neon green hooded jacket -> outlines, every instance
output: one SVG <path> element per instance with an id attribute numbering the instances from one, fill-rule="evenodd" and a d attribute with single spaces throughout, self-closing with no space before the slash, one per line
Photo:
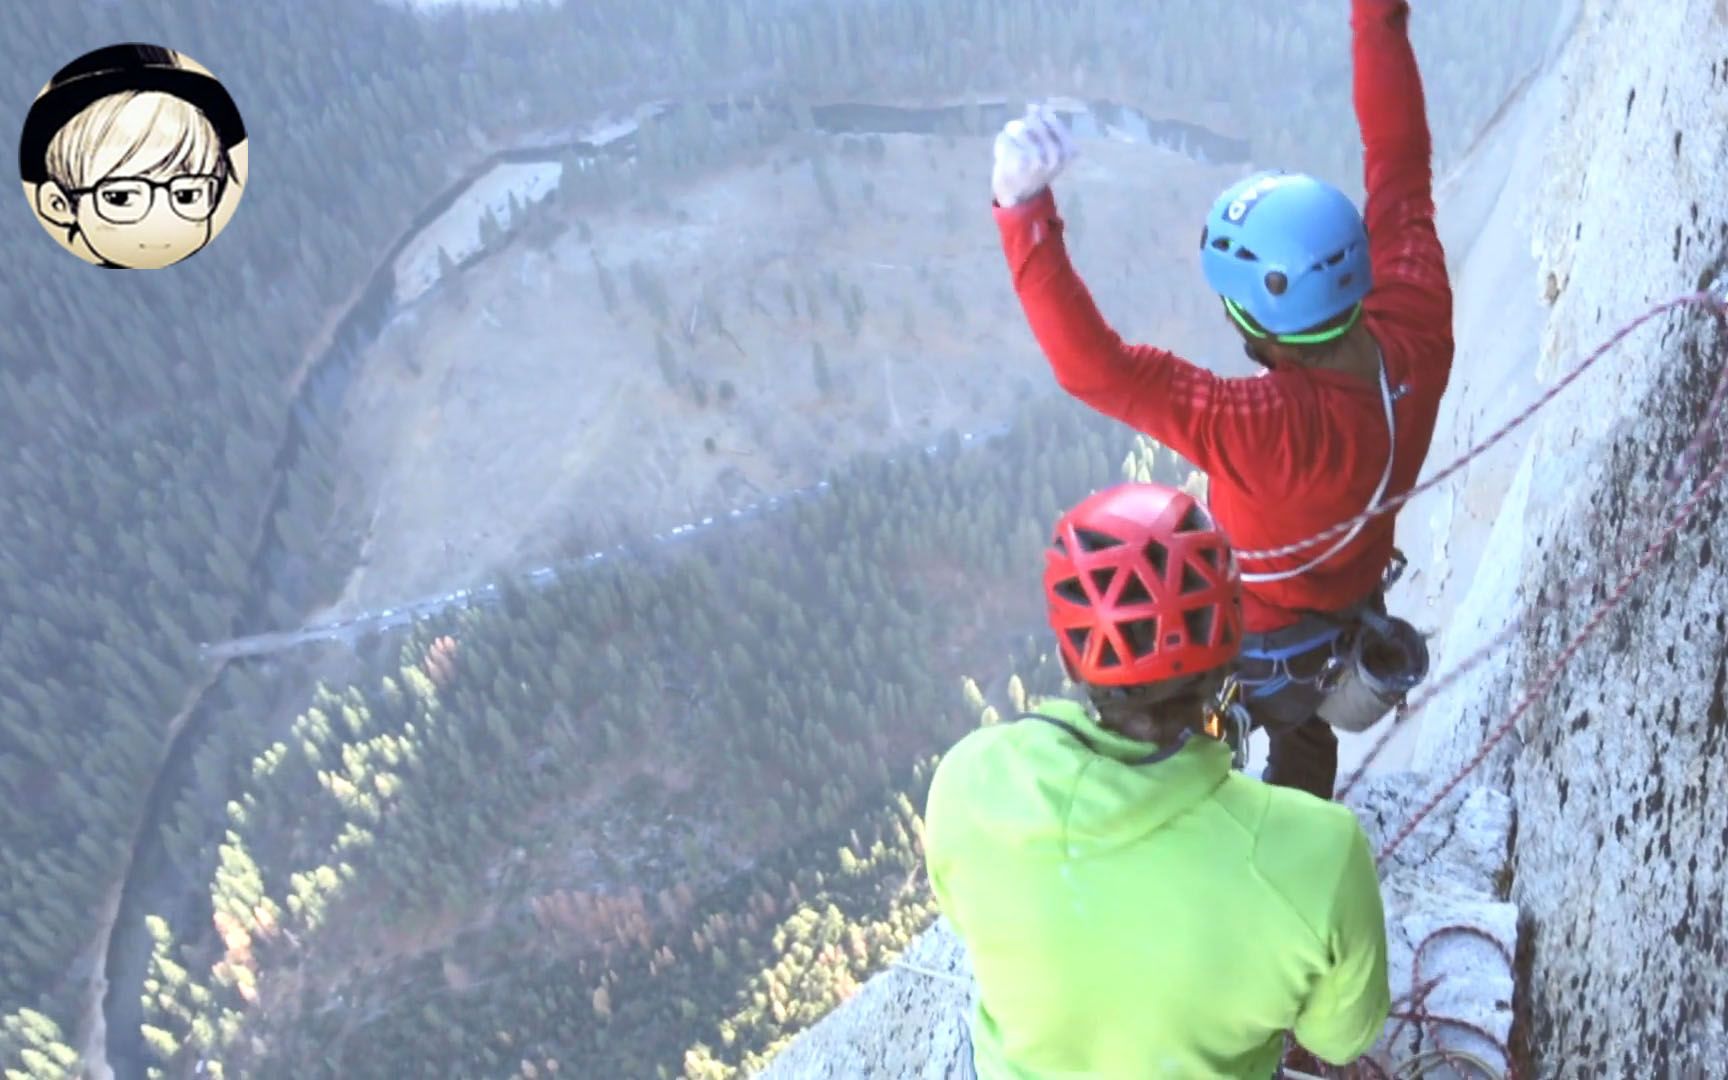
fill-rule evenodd
<path id="1" fill-rule="evenodd" d="M 978 729 L 945 754 L 932 780 L 925 820 L 926 859 L 936 899 L 970 953 L 980 996 L 971 1025 L 979 1080 L 1269 1079 L 1277 1069 L 1286 1030 L 1317 1057 L 1339 1065 L 1355 1059 L 1374 1044 L 1390 1012 L 1385 925 L 1375 865 L 1363 830 L 1350 808 L 1234 773 L 1226 744 L 1201 736 L 1153 764 L 1127 764 L 1156 748 L 1103 730 L 1084 705 L 1047 700 L 1037 710 L 1082 732 L 1096 752 L 1057 725 L 1032 718 Z"/>

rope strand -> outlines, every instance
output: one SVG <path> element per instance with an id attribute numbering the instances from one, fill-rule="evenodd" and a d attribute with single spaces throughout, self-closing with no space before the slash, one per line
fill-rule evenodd
<path id="1" fill-rule="evenodd" d="M 1681 296 L 1656 305 L 1623 326 L 1576 367 L 1529 406 L 1479 444 L 1471 448 L 1441 471 L 1403 493 L 1348 520 L 1339 523 L 1305 540 L 1270 549 L 1237 551 L 1238 560 L 1262 560 L 1298 553 L 1341 534 L 1361 523 L 1396 510 L 1419 495 L 1431 490 L 1458 472 L 1471 461 L 1489 450 L 1555 398 L 1633 331 L 1657 316 L 1680 307 L 1696 305 L 1722 306 L 1722 301 L 1706 290 Z"/>
<path id="2" fill-rule="evenodd" d="M 1477 667 L 1527 623 L 1532 615 L 1561 607 L 1569 597 L 1562 596 L 1551 602 L 1526 608 L 1518 613 L 1486 643 L 1467 656 L 1464 661 L 1437 681 L 1414 702 L 1401 706 L 1393 724 L 1388 726 L 1354 770 L 1336 797 L 1341 800 L 1348 796 L 1398 731 L 1398 725 L 1427 706 L 1462 676 Z M 1671 497 L 1706 448 L 1718 441 L 1720 434 L 1717 423 L 1728 400 L 1728 363 L 1723 363 L 1710 403 L 1692 438 L 1667 470 L 1663 498 Z M 1706 293 L 1718 307 L 1713 312 L 1728 334 L 1728 302 Z M 1661 502 L 1659 497 L 1646 510 L 1653 516 Z"/>
<path id="3" fill-rule="evenodd" d="M 1728 471 L 1728 455 L 1724 455 L 1715 467 L 1696 488 L 1679 513 L 1653 542 L 1649 544 L 1637 564 L 1622 577 L 1612 594 L 1597 606 L 1585 626 L 1546 669 L 1508 717 L 1484 741 L 1474 756 L 1414 815 L 1377 856 L 1377 862 L 1383 862 L 1413 833 L 1415 829 L 1486 757 L 1559 676 L 1564 667 L 1626 595 L 1677 532 L 1690 521 L 1704 498 Z"/>

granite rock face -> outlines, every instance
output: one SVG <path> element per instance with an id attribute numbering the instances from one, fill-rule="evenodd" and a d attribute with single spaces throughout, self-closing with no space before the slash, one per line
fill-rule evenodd
<path id="1" fill-rule="evenodd" d="M 1522 611 L 1523 628 L 1451 694 L 1447 722 L 1426 722 L 1414 764 L 1442 777 L 1460 766 L 1527 693 L 1538 698 L 1492 758 L 1490 775 L 1511 790 L 1519 813 L 1511 894 L 1526 919 L 1528 1046 L 1537 1076 L 1728 1076 L 1728 943 L 1724 870 L 1728 855 L 1724 618 L 1728 597 L 1718 549 L 1728 543 L 1721 487 L 1703 497 L 1691 522 L 1627 591 L 1624 602 L 1550 681 L 1547 672 L 1719 458 L 1714 447 L 1698 457 L 1673 494 L 1660 481 L 1699 428 L 1728 355 L 1728 337 L 1706 312 L 1689 307 L 1644 325 L 1536 417 L 1480 558 L 1481 571 L 1448 622 L 1440 654 L 1455 660 Z M 1627 322 L 1656 304 L 1697 289 L 1728 267 L 1728 5 L 1717 0 L 1672 0 L 1660 4 L 1586 0 L 1561 62 L 1524 125 L 1527 146 L 1542 149 L 1532 188 L 1514 191 L 1537 262 L 1528 293 L 1547 305 L 1536 381 L 1549 387 Z"/>

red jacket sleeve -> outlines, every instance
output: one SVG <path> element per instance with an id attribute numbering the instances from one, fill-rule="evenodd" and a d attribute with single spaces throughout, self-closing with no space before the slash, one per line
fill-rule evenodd
<path id="1" fill-rule="evenodd" d="M 995 210 L 1010 274 L 1032 331 L 1051 366 L 1057 383 L 1080 401 L 1159 441 L 1211 476 L 1223 477 L 1240 490 L 1287 492 L 1295 486 L 1298 463 L 1312 456 L 1301 452 L 1301 443 L 1314 441 L 1318 433 L 1308 431 L 1316 411 L 1302 408 L 1302 392 L 1275 372 L 1259 378 L 1222 378 L 1161 348 L 1126 344 L 1104 319 L 1070 261 L 1052 194 L 1047 190 L 1027 202 Z"/>
<path id="2" fill-rule="evenodd" d="M 1432 188 L 1431 141 L 1420 74 L 1407 32 L 1410 9 L 1407 0 L 1353 0 L 1351 24 L 1353 44 L 1353 95 L 1364 151 L 1366 210 L 1374 288 L 1366 306 L 1381 319 L 1411 333 L 1447 339 L 1448 348 L 1432 350 L 1441 362 L 1450 365 L 1452 298 L 1443 251 L 1436 229 Z"/>

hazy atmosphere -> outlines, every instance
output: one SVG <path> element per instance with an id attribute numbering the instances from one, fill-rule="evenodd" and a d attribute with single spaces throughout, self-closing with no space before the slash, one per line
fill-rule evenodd
<path id="1" fill-rule="evenodd" d="M 1054 185 L 1074 264 L 1115 331 L 1233 378 L 1257 373 L 1199 266 L 1200 229 L 1219 191 L 1262 168 L 1308 171 L 1363 200 L 1363 152 L 1351 103 L 1350 0 L 1221 7 L 1201 0 L 595 0 L 579 3 L 460 0 L 97 0 L 8 7 L 0 17 L 0 116 L 14 133 L 55 71 L 99 45 L 147 41 L 185 52 L 221 79 L 244 118 L 250 151 L 239 208 L 194 258 L 123 274 L 67 258 L 20 200 L 5 217 L 0 309 L 0 1069 L 7 1078 L 720 1078 L 752 1076 L 898 958 L 938 917 L 920 846 L 932 770 L 954 742 L 1044 696 L 1073 695 L 1048 628 L 1040 576 L 1053 521 L 1088 493 L 1130 479 L 1206 491 L 1193 464 L 1062 391 L 1021 309 L 992 210 L 992 151 L 1002 125 L 1044 102 L 1072 129 L 1080 155 Z M 1511 104 L 1536 91 L 1578 11 L 1532 0 L 1416 0 L 1410 27 L 1426 90 L 1441 231 L 1455 282 L 1459 349 L 1424 477 L 1465 454 L 1642 308 L 1689 287 L 1710 253 L 1658 222 L 1685 275 L 1545 338 L 1530 216 L 1496 215 L 1512 157 L 1589 114 L 1513 127 Z M 1388 602 L 1427 634 L 1442 673 L 1507 621 L 1441 636 L 1489 578 L 1520 573 L 1487 553 L 1524 519 L 1507 492 L 1530 489 L 1524 433 L 1402 511 L 1396 537 L 1411 566 Z M 1345 774 L 1389 731 L 1376 775 L 1443 760 L 1456 731 L 1518 702 L 1510 684 L 1449 690 L 1418 714 L 1340 739 Z M 1589 945 L 1544 935 L 1519 944 L 1549 991 L 1518 990 L 1518 1076 L 1622 1075 L 1617 1057 L 1566 1058 L 1577 1031 L 1553 1003 L 1567 975 L 1541 958 Z M 1720 361 L 1703 355 L 1687 391 L 1701 414 Z M 1587 617 L 1567 613 L 1519 692 Z M 1605 416 L 1643 399 L 1599 381 Z M 1527 906 L 1508 860 L 1495 899 Z M 1686 143 L 1722 147 L 1726 116 Z"/>

